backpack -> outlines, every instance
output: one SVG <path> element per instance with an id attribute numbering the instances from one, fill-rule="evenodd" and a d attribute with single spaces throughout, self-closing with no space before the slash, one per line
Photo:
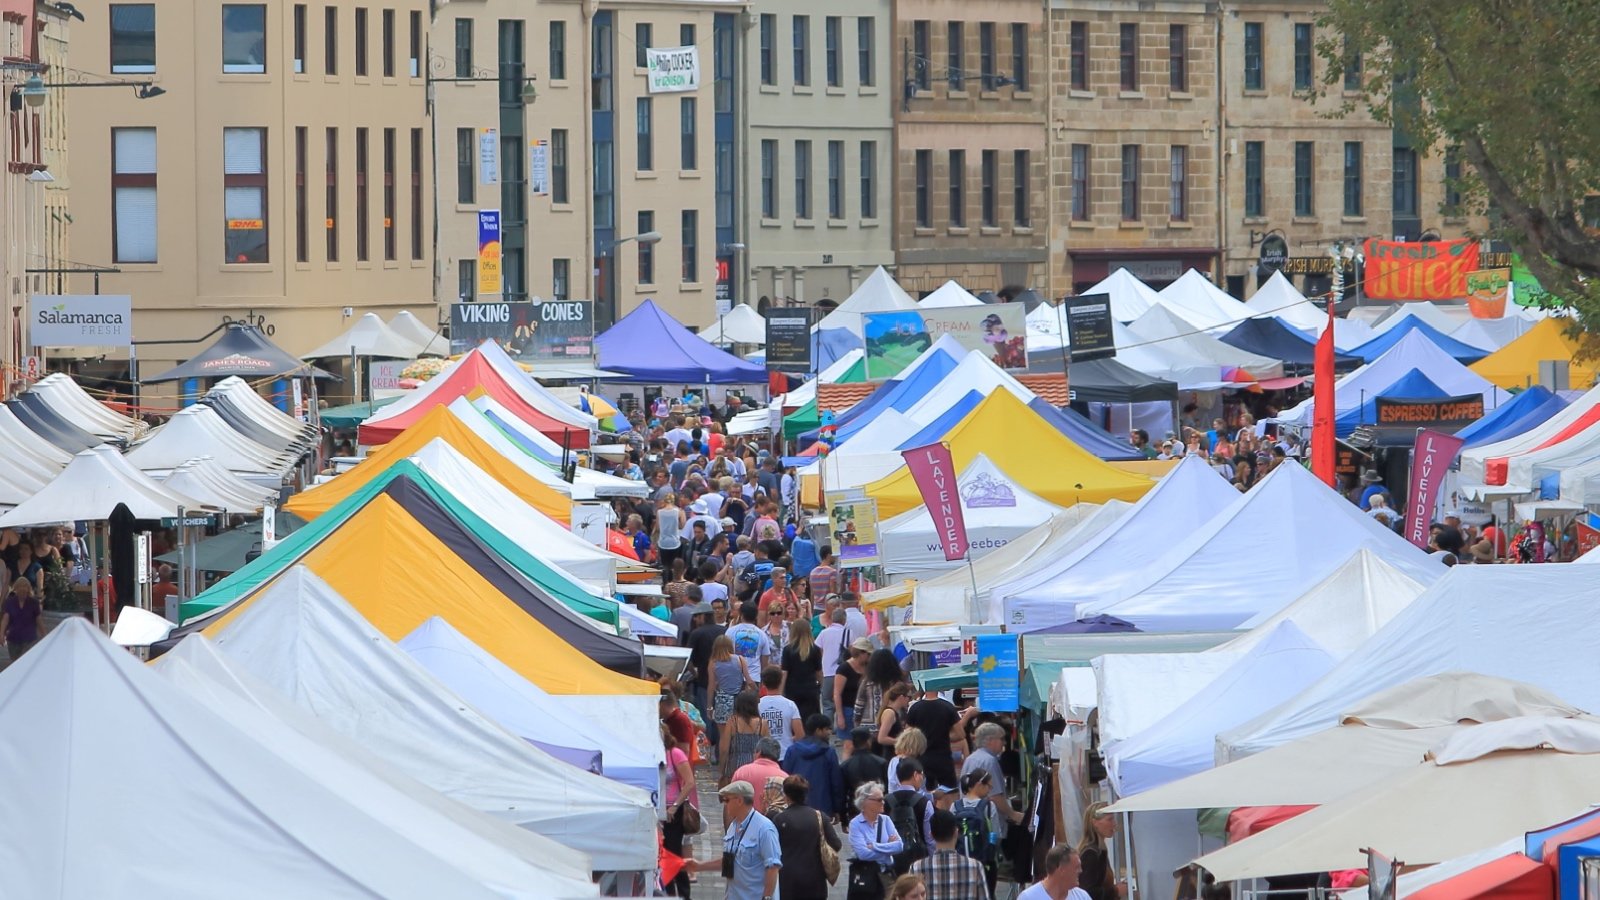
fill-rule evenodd
<path id="1" fill-rule="evenodd" d="M 913 863 L 930 855 L 923 833 L 923 821 L 928 799 L 915 790 L 903 789 L 891 793 L 886 811 L 899 834 L 903 844 L 903 850 L 894 854 L 894 867 L 897 875 L 906 874 Z"/>
<path id="2" fill-rule="evenodd" d="M 962 799 L 956 802 L 952 809 L 958 823 L 958 836 L 956 848 L 961 854 L 983 863 L 993 862 L 995 847 L 989 821 L 987 800 L 972 802 Z"/>

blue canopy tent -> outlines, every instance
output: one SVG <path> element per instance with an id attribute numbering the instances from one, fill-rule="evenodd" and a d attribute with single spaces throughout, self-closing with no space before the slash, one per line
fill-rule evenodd
<path id="1" fill-rule="evenodd" d="M 973 390 L 967 392 L 954 404 L 915 434 L 909 437 L 897 446 L 901 449 L 914 448 L 939 441 L 947 434 L 987 397 L 984 393 Z"/>
<path id="2" fill-rule="evenodd" d="M 1339 414 L 1335 421 L 1337 437 L 1348 437 L 1358 426 L 1377 424 L 1377 403 L 1380 398 L 1412 400 L 1443 399 L 1451 395 L 1438 386 L 1419 370 L 1411 369 L 1399 379 L 1377 393 L 1365 398 L 1359 406 Z"/>
<path id="3" fill-rule="evenodd" d="M 1390 349 L 1410 332 L 1419 331 L 1429 340 L 1452 357 L 1464 364 L 1469 364 L 1487 356 L 1487 351 L 1452 338 L 1415 316 L 1407 315 L 1400 323 L 1366 342 L 1347 351 L 1348 355 L 1356 356 L 1367 362 L 1373 361 Z"/>
<path id="4" fill-rule="evenodd" d="M 690 331 L 647 298 L 642 304 L 595 338 L 598 368 L 619 374 L 620 378 L 654 384 L 745 384 L 766 383 L 768 379 L 765 369 L 726 353 Z"/>
<path id="5" fill-rule="evenodd" d="M 1287 366 L 1309 369 L 1315 362 L 1315 339 L 1284 324 L 1281 320 L 1271 317 L 1245 319 L 1219 339 L 1240 349 L 1282 361 Z M 1358 358 L 1346 355 L 1335 355 L 1336 367 L 1353 367 L 1362 361 Z"/>
<path id="6" fill-rule="evenodd" d="M 1036 397 L 1028 405 L 1032 409 L 1059 431 L 1081 447 L 1103 460 L 1110 461 L 1126 461 L 1141 460 L 1146 458 L 1128 442 L 1120 440 L 1072 408 L 1057 409 L 1041 397 Z"/>
<path id="7" fill-rule="evenodd" d="M 1477 421 L 1456 433 L 1464 440 L 1464 449 L 1495 443 L 1524 433 L 1544 422 L 1566 407 L 1569 401 L 1541 386 L 1536 385 L 1518 393 Z"/>
<path id="8" fill-rule="evenodd" d="M 812 335 L 812 370 L 816 372 L 823 371 L 852 350 L 865 348 L 862 338 L 845 328 L 816 329 Z"/>
<path id="9" fill-rule="evenodd" d="M 934 352 L 904 380 L 894 379 L 886 381 L 865 398 L 843 413 L 835 416 L 836 446 L 846 441 L 884 410 L 892 409 L 904 412 L 933 390 L 959 364 L 956 359 L 941 349 Z M 799 440 L 802 445 L 814 442 L 818 435 L 816 429 L 801 434 Z"/>

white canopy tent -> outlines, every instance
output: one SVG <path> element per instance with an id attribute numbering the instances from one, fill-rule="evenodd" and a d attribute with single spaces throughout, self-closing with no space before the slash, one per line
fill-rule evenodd
<path id="1" fill-rule="evenodd" d="M 1377 318 L 1372 324 L 1376 332 L 1381 334 L 1400 324 L 1409 316 L 1426 323 L 1441 333 L 1448 335 L 1463 325 L 1470 316 L 1470 312 L 1464 305 L 1454 304 L 1448 313 L 1445 308 L 1432 302 L 1409 302 L 1394 304 L 1387 312 Z"/>
<path id="2" fill-rule="evenodd" d="M 373 312 L 362 315 L 344 332 L 308 353 L 302 354 L 301 359 L 346 358 L 352 356 L 369 358 L 411 359 L 421 354 L 422 348 L 419 342 L 396 332 Z"/>
<path id="3" fill-rule="evenodd" d="M 1119 267 L 1106 278 L 1084 291 L 1079 295 L 1109 294 L 1113 318 L 1122 322 L 1129 322 L 1138 318 L 1151 308 L 1162 304 L 1158 293 L 1124 268 Z"/>
<path id="4" fill-rule="evenodd" d="M 103 445 L 79 452 L 63 471 L 40 491 L 0 516 L 0 528 L 18 528 L 70 521 L 106 521 L 118 506 L 125 505 L 136 519 L 157 519 L 178 515 L 179 509 L 200 510 L 205 504 L 168 489 L 135 468 L 122 455 L 109 446 Z"/>
<path id="5" fill-rule="evenodd" d="M 949 280 L 918 302 L 918 306 L 924 309 L 981 306 L 983 301 L 962 287 L 953 280 Z"/>
<path id="6" fill-rule="evenodd" d="M 1192 352 L 1183 342 L 1160 339 L 1147 339 L 1127 326 L 1112 320 L 1113 339 L 1117 349 L 1116 362 L 1156 378 L 1176 383 L 1180 390 L 1217 390 L 1235 385 L 1224 380 L 1221 364 Z"/>
<path id="7" fill-rule="evenodd" d="M 1497 566 L 1453 567 L 1375 635 L 1306 692 L 1251 721 L 1218 735 L 1218 760 L 1238 758 L 1295 740 L 1337 723 L 1341 714 L 1361 697 L 1419 677 L 1460 670 L 1528 682 L 1585 709 L 1600 709 L 1600 682 L 1593 677 L 1593 649 L 1600 640 L 1600 621 L 1586 612 L 1593 604 L 1593 580 L 1584 566 Z"/>
<path id="8" fill-rule="evenodd" d="M 169 489 L 200 501 L 211 508 L 233 512 L 254 512 L 275 501 L 280 491 L 238 477 L 209 456 L 201 456 L 189 460 L 168 472 L 161 480 Z"/>
<path id="9" fill-rule="evenodd" d="M 279 690 L 294 703 L 434 789 L 469 806 L 549 837 L 590 856 L 597 871 L 650 871 L 656 867 L 655 808 L 647 794 L 561 762 L 510 733 L 459 699 L 366 621 L 316 575 L 296 565 L 235 614 L 212 638 L 227 659 Z"/>
<path id="10" fill-rule="evenodd" d="M 286 450 L 291 447 L 305 447 L 317 440 L 317 430 L 314 426 L 288 415 L 261 396 L 244 380 L 236 376 L 231 376 L 214 384 L 201 399 L 200 403 L 215 404 L 226 404 L 266 432 L 278 436 L 274 449 Z"/>
<path id="11" fill-rule="evenodd" d="M 1062 508 L 1029 492 L 1014 481 L 983 454 L 978 454 L 956 480 L 958 500 L 964 521 L 970 560 L 978 560 L 1062 512 Z M 886 573 L 897 578 L 923 578 L 967 566 L 966 560 L 945 560 L 938 528 L 925 504 L 882 522 L 879 530 L 880 548 Z"/>
<path id="12" fill-rule="evenodd" d="M 1219 288 L 1198 270 L 1190 268 L 1178 279 L 1159 292 L 1160 303 L 1170 309 L 1180 317 L 1203 329 L 1225 329 L 1254 316 L 1255 312 L 1243 303 Z"/>
<path id="13" fill-rule="evenodd" d="M 1244 303 L 1257 317 L 1274 317 L 1295 328 L 1318 334 L 1328 326 L 1328 316 L 1326 311 L 1309 300 L 1279 271 L 1274 271 L 1273 275 Z"/>
<path id="14" fill-rule="evenodd" d="M 1414 330 L 1405 335 L 1377 359 L 1339 378 L 1335 384 L 1335 406 L 1339 415 L 1356 409 L 1383 392 L 1414 368 L 1452 396 L 1477 395 L 1483 396 L 1485 413 L 1492 410 L 1503 400 L 1509 399 L 1509 394 L 1475 373 L 1440 348 L 1420 331 Z M 1308 399 L 1277 416 L 1275 421 L 1309 427 L 1313 412 L 1314 400 Z"/>
<path id="15" fill-rule="evenodd" d="M 400 336 L 410 340 L 421 348 L 421 355 L 444 356 L 450 355 L 450 342 L 434 329 L 426 325 L 408 310 L 402 310 L 394 315 L 388 323 L 391 330 Z"/>
<path id="16" fill-rule="evenodd" d="M 1094 658 L 1091 663 L 1096 679 L 1096 703 L 1100 741 L 1103 746 L 1126 740 L 1149 728 L 1199 695 L 1202 690 L 1245 655 L 1243 651 L 1231 652 L 1208 652 L 1112 653 Z"/>
<path id="17" fill-rule="evenodd" d="M 562 761 L 656 795 L 661 792 L 664 755 L 660 741 L 638 746 L 630 738 L 569 709 L 559 698 L 544 691 L 476 645 L 441 618 L 433 616 L 397 644 L 438 681 L 501 726 Z"/>
<path id="18" fill-rule="evenodd" d="M 756 310 L 747 304 L 735 303 L 727 313 L 699 332 L 699 336 L 715 345 L 724 346 L 733 344 L 764 345 L 766 338 L 766 319 Z"/>
<path id="19" fill-rule="evenodd" d="M 916 301 L 899 286 L 882 266 L 878 266 L 849 297 L 814 326 L 814 331 L 839 328 L 845 329 L 859 337 L 863 334 L 862 315 L 879 312 L 913 310 L 917 308 Z"/>
<path id="20" fill-rule="evenodd" d="M 0 447 L 4 448 L 8 460 L 14 465 L 20 463 L 41 475 L 53 475 L 65 467 L 72 459 L 71 453 L 52 444 L 24 424 L 6 404 L 0 404 Z"/>
<path id="21" fill-rule="evenodd" d="M 593 896 L 589 858 L 545 837 L 468 808 L 413 779 L 357 743 L 290 702 L 286 697 L 239 667 L 229 662 L 203 634 L 191 634 L 152 664 L 151 670 L 218 716 L 258 739 L 258 743 L 325 787 L 378 814 L 393 830 L 441 856 L 504 896 L 533 898 L 558 890 L 565 896 Z"/>
<path id="22" fill-rule="evenodd" d="M 1283 362 L 1232 346 L 1205 332 L 1199 330 L 1164 306 L 1156 306 L 1127 326 L 1128 330 L 1139 339 L 1163 348 L 1182 348 L 1189 357 L 1207 362 L 1213 365 L 1241 369 L 1257 379 L 1282 377 L 1283 373 Z"/>
<path id="23" fill-rule="evenodd" d="M 8 725 L 0 734 L 0 755 L 27 764 L 27 777 L 11 778 L 0 814 L 0 832 L 8 849 L 0 875 L 0 892 L 14 897 L 310 897 L 358 900 L 383 896 L 494 898 L 537 895 L 496 889 L 470 835 L 438 818 L 427 819 L 427 809 L 330 754 L 303 753 L 290 742 L 264 738 L 287 731 L 259 718 L 243 726 L 244 711 L 227 717 L 152 672 L 78 618 L 69 618 L 0 677 L 0 711 Z M 155 861 L 141 836 L 166 835 L 176 841 L 171 859 Z"/>
<path id="24" fill-rule="evenodd" d="M 1509 315 L 1498 319 L 1471 318 L 1448 334 L 1452 337 L 1464 343 L 1481 348 L 1491 353 L 1510 343 L 1531 329 L 1537 320 L 1518 315 Z"/>
<path id="25" fill-rule="evenodd" d="M 180 410 L 126 453 L 128 461 L 139 470 L 155 475 L 164 475 L 198 456 L 209 456 L 231 472 L 262 484 L 275 484 L 295 466 L 299 454 L 289 451 L 276 451 L 253 441 L 234 429 L 209 405 L 195 404 Z"/>
<path id="26" fill-rule="evenodd" d="M 132 440 L 145 431 L 147 427 L 143 421 L 118 414 L 87 393 L 71 376 L 59 372 L 46 375 L 28 390 L 38 395 L 50 406 L 84 431 L 106 440 Z"/>

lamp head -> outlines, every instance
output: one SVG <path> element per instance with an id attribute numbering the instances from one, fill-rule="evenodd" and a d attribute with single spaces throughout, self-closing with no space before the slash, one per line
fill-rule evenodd
<path id="1" fill-rule="evenodd" d="M 20 89 L 20 93 L 24 101 L 29 107 L 38 108 L 44 105 L 47 95 L 47 90 L 41 77 L 36 74 L 27 78 Z"/>

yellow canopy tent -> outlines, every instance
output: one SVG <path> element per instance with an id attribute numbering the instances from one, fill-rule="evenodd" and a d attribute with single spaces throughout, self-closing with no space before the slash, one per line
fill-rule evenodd
<path id="1" fill-rule="evenodd" d="M 440 616 L 474 643 L 549 693 L 567 695 L 650 695 L 660 690 L 654 683 L 613 672 L 597 664 L 504 595 L 387 495 L 376 497 L 300 560 L 334 589 L 382 633 L 398 642 L 432 616 Z M 260 589 L 202 630 L 211 638 L 225 632 L 239 611 L 262 599 Z"/>
<path id="2" fill-rule="evenodd" d="M 1112 499 L 1134 502 L 1153 486 L 1151 478 L 1118 470 L 1072 442 L 1008 391 L 996 390 L 950 430 L 943 439 L 950 445 L 955 471 L 961 472 L 981 453 L 1023 488 L 1064 508 L 1079 503 L 1100 503 Z M 924 502 L 908 469 L 902 466 L 897 472 L 864 486 L 865 495 L 877 499 L 880 521 L 916 507 Z"/>
<path id="3" fill-rule="evenodd" d="M 1556 318 L 1545 318 L 1519 337 L 1495 352 L 1471 365 L 1470 370 L 1502 388 L 1523 388 L 1539 383 L 1539 362 L 1547 360 L 1569 361 L 1569 386 L 1574 389 L 1586 389 L 1594 384 L 1597 373 L 1592 359 L 1580 362 L 1576 357 L 1582 348 L 1580 342 L 1567 333 L 1568 320 Z"/>
<path id="4" fill-rule="evenodd" d="M 391 441 L 375 449 L 355 467 L 325 483 L 301 492 L 290 499 L 284 508 L 306 520 L 315 518 L 348 497 L 396 462 L 417 453 L 427 443 L 437 438 L 445 441 L 475 465 L 540 512 L 564 524 L 570 523 L 571 501 L 523 469 L 516 460 L 508 459 L 475 434 L 445 406 L 436 406 Z M 529 464 L 544 465 L 528 456 Z"/>

